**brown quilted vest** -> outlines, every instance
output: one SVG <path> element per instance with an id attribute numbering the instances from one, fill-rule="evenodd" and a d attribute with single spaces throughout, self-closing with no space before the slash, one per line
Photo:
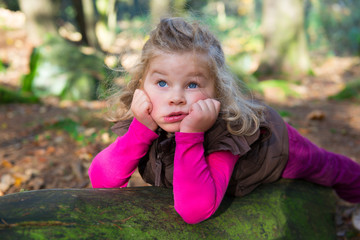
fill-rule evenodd
<path id="1" fill-rule="evenodd" d="M 252 136 L 237 136 L 229 133 L 224 120 L 218 119 L 212 128 L 205 132 L 204 145 L 205 156 L 216 151 L 230 151 L 235 155 L 240 155 L 236 164 L 228 186 L 227 193 L 236 196 L 243 196 L 249 193 L 262 183 L 268 183 L 276 181 L 280 178 L 288 159 L 288 139 L 287 128 L 281 117 L 271 108 L 267 106 L 266 117 L 266 122 L 261 123 L 260 127 Z M 156 133 L 160 136 L 152 143 L 146 156 L 141 159 L 138 166 L 139 171 L 144 181 L 155 186 L 171 188 L 172 187 L 175 145 L 175 136 L 166 132 L 159 128 Z M 120 136 L 126 133 L 131 121 L 131 120 L 116 123 L 112 128 L 113 132 Z"/>

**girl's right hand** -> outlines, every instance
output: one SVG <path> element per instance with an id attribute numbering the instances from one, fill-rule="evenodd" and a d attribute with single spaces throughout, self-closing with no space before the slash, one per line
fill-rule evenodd
<path id="1" fill-rule="evenodd" d="M 189 113 L 182 121 L 180 125 L 180 132 L 204 132 L 211 128 L 216 121 L 219 114 L 220 108 L 220 102 L 214 99 L 208 98 L 209 99 L 200 100 L 192 104 L 190 108 Z"/>
<path id="2" fill-rule="evenodd" d="M 155 131 L 158 127 L 158 126 L 151 116 L 150 114 L 152 110 L 152 104 L 149 98 L 146 93 L 142 90 L 140 89 L 136 89 L 134 93 L 131 106 L 131 110 L 135 118 L 141 123 L 146 126 L 153 131 Z"/>

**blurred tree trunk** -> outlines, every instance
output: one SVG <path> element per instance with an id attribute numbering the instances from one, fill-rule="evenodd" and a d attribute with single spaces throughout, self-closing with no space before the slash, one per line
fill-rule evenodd
<path id="1" fill-rule="evenodd" d="M 96 32 L 97 36 L 102 48 L 105 50 L 109 50 L 115 40 L 116 36 L 117 15 L 116 12 L 116 0 L 97 0 L 96 3 L 96 8 L 99 14 L 99 18 L 96 24 Z"/>
<path id="2" fill-rule="evenodd" d="M 58 17 L 60 5 L 60 0 L 19 0 L 20 10 L 25 14 L 26 18 L 26 26 L 29 40 L 35 45 L 40 45 L 43 41 L 44 36 L 49 34 L 58 35 L 58 28 L 56 22 L 56 18 Z"/>
<path id="3" fill-rule="evenodd" d="M 185 14 L 185 10 L 186 0 L 173 0 L 173 7 L 172 5 L 173 10 L 172 11 L 174 16 L 183 16 Z"/>
<path id="4" fill-rule="evenodd" d="M 81 32 L 83 38 L 83 42 L 88 45 L 97 49 L 107 50 L 111 45 L 115 39 L 116 35 L 116 28 L 117 20 L 115 4 L 116 6 L 116 0 L 97 0 L 94 5 L 93 0 L 73 0 L 73 5 L 77 13 L 76 18 L 79 28 L 80 34 Z"/>
<path id="5" fill-rule="evenodd" d="M 72 0 L 73 5 L 75 9 L 76 13 L 75 19 L 77 23 L 79 28 L 79 32 L 81 33 L 82 37 L 82 42 L 87 45 L 89 45 L 88 37 L 87 36 L 86 27 L 85 18 L 84 14 L 82 1 L 76 0 Z"/>
<path id="6" fill-rule="evenodd" d="M 150 4 L 151 20 L 154 25 L 158 23 L 161 18 L 169 16 L 170 12 L 170 0 L 150 0 Z"/>
<path id="7" fill-rule="evenodd" d="M 260 65 L 258 71 L 259 74 L 264 75 L 286 75 L 295 77 L 307 73 L 310 68 L 310 62 L 308 54 L 307 46 L 304 27 L 304 0 L 264 0 L 263 3 L 262 30 L 264 41 L 264 48 Z"/>
<path id="8" fill-rule="evenodd" d="M 99 44 L 95 29 L 96 28 L 97 16 L 96 18 L 95 8 L 94 4 L 92 0 L 74 0 L 74 2 L 77 1 L 81 1 L 82 9 L 82 13 L 79 15 L 83 17 L 83 20 L 77 20 L 81 22 L 82 22 L 80 26 L 85 28 L 80 31 L 80 32 L 85 34 L 86 40 L 89 46 L 94 47 L 92 48 L 100 49 L 100 44 Z M 81 11 L 80 8 L 79 11 Z"/>
<path id="9" fill-rule="evenodd" d="M 80 232 L 82 239 L 209 239 L 237 239 L 241 240 L 262 239 L 317 239 L 322 240 L 335 239 L 336 233 L 334 216 L 335 212 L 336 197 L 330 188 L 299 180 L 289 180 L 283 179 L 274 183 L 265 184 L 243 198 L 237 198 L 225 196 L 219 208 L 213 217 L 199 224 L 193 225 L 185 223 L 173 208 L 174 203 L 172 190 L 167 188 L 147 187 L 112 189 L 44 189 L 40 191 L 28 191 L 6 195 L 0 198 L 0 230 L 2 239 L 76 239 Z"/>
<path id="10" fill-rule="evenodd" d="M 151 14 L 152 22 L 154 25 L 158 23 L 160 19 L 164 17 L 175 16 L 181 16 L 185 15 L 185 10 L 186 0 L 150 0 L 150 10 Z"/>

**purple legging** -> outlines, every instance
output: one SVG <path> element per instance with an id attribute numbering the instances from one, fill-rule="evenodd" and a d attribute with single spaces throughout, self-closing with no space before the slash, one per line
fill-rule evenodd
<path id="1" fill-rule="evenodd" d="M 357 163 L 349 158 L 342 155 L 330 152 L 318 147 L 307 139 L 299 134 L 294 128 L 289 125 L 287 125 L 289 136 L 289 159 L 282 175 L 283 178 L 293 179 L 298 178 L 307 180 L 322 185 L 334 188 L 334 189 L 341 198 L 347 201 L 355 203 L 360 203 L 360 164 Z"/>

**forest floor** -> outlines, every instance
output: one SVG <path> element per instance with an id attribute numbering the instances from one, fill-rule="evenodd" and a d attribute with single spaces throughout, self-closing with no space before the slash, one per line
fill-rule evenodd
<path id="1" fill-rule="evenodd" d="M 92 159 L 98 152 L 116 138 L 109 130 L 111 124 L 102 119 L 105 102 L 97 101 L 88 102 L 84 101 L 75 102 L 59 101 L 54 98 L 48 98 L 37 104 L 0 104 L 0 196 L 21 191 L 55 188 L 91 188 L 87 172 Z M 346 82 L 360 77 L 360 59 L 347 57 L 333 57 L 316 62 L 314 68 L 314 76 L 308 76 L 301 79 L 301 84 L 294 86 L 300 97 L 285 96 L 275 88 L 266 90 L 261 98 L 284 115 L 284 119 L 295 127 L 305 136 L 320 146 L 329 150 L 349 156 L 355 161 L 360 162 L 360 100 L 347 100 L 337 101 L 327 99 L 341 90 Z M 6 71 L 0 72 L 0 85 L 15 89 L 19 87 L 21 75 L 28 72 L 29 57 L 33 46 L 27 42 L 26 34 L 22 29 L 8 30 L 0 29 L 0 59 L 9 65 Z M 339 200 L 336 217 L 338 239 L 360 239 L 360 232 L 355 230 L 351 224 L 351 215 L 357 206 Z M 136 174 L 131 183 L 132 186 L 143 185 Z"/>

